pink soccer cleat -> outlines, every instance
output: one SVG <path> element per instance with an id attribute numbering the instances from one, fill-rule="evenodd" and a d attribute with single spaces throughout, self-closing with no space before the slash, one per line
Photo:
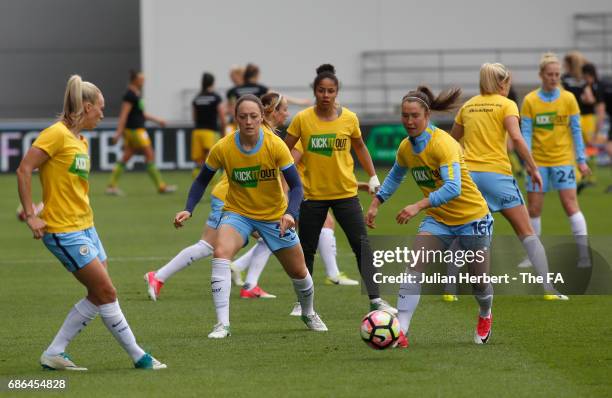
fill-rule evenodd
<path id="1" fill-rule="evenodd" d="M 152 301 L 156 301 L 160 293 L 161 288 L 163 287 L 164 283 L 156 278 L 156 272 L 149 272 L 144 275 L 145 282 L 147 286 L 148 294 Z"/>

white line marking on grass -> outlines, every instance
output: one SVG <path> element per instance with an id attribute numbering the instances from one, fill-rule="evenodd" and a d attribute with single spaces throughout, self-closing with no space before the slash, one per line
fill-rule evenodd
<path id="1" fill-rule="evenodd" d="M 55 263 L 59 260 L 53 259 L 32 259 L 28 260 L 24 259 L 20 259 L 10 260 L 5 259 L 0 262 L 0 266 L 4 265 L 23 264 L 48 264 Z M 167 260 L 169 257 L 159 257 L 151 256 L 149 257 L 109 257 L 108 260 L 110 262 L 139 262 L 152 261 Z"/>

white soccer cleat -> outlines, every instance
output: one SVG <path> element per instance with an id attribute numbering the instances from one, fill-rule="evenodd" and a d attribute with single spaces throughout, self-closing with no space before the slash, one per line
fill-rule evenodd
<path id="1" fill-rule="evenodd" d="M 57 355 L 51 356 L 43 353 L 40 359 L 40 363 L 43 369 L 52 370 L 58 370 L 81 371 L 87 371 L 87 368 L 77 366 L 66 353 L 61 353 Z"/>
<path id="2" fill-rule="evenodd" d="M 519 268 L 530 268 L 533 266 L 530 260 L 527 257 L 521 261 L 517 266 Z"/>
<path id="3" fill-rule="evenodd" d="M 243 287 L 244 283 L 245 283 L 242 277 L 242 272 L 232 263 L 230 264 L 231 276 L 232 280 L 235 286 Z"/>
<path id="4" fill-rule="evenodd" d="M 301 304 L 298 302 L 294 303 L 294 306 L 290 314 L 290 316 L 300 316 L 302 315 L 302 311 Z"/>
<path id="5" fill-rule="evenodd" d="M 215 339 L 222 339 L 231 336 L 230 327 L 229 325 L 225 326 L 221 323 L 217 323 L 219 324 L 214 325 L 213 330 L 208 334 L 208 338 Z"/>
<path id="6" fill-rule="evenodd" d="M 105 190 L 105 194 L 107 195 L 114 196 L 126 196 L 124 192 L 120 189 L 117 187 L 112 186 L 108 186 Z"/>
<path id="7" fill-rule="evenodd" d="M 134 364 L 135 368 L 139 369 L 152 370 L 157 370 L 166 369 L 167 365 L 159 361 L 146 352 L 140 359 L 139 361 Z"/>
<path id="8" fill-rule="evenodd" d="M 360 284 L 357 280 L 350 279 L 344 272 L 340 272 L 336 277 L 326 277 L 325 282 L 325 284 L 331 285 L 350 286 L 355 286 Z"/>
<path id="9" fill-rule="evenodd" d="M 328 329 L 324 322 L 321 319 L 318 314 L 314 313 L 310 315 L 302 315 L 301 318 L 308 328 L 314 331 L 323 332 L 328 331 Z"/>
<path id="10" fill-rule="evenodd" d="M 388 302 L 380 298 L 373 302 L 370 302 L 370 311 L 380 310 L 381 311 L 385 311 L 393 315 L 397 315 L 398 311 L 395 307 L 391 306 Z"/>

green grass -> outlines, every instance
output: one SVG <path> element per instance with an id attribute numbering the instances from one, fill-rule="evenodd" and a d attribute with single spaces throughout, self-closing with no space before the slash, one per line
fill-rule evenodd
<path id="1" fill-rule="evenodd" d="M 85 294 L 83 289 L 15 217 L 17 201 L 15 176 L 0 176 L 0 244 L 0 378 L 32 378 L 69 377 L 69 388 L 62 394 L 74 396 L 266 396 L 273 397 L 314 396 L 522 396 L 612 396 L 612 296 L 574 296 L 568 303 L 544 302 L 537 296 L 499 296 L 494 299 L 495 324 L 491 344 L 478 347 L 471 342 L 477 309 L 472 297 L 464 296 L 455 304 L 444 303 L 436 296 L 424 296 L 412 322 L 410 350 L 374 352 L 359 340 L 359 320 L 367 311 L 367 300 L 359 288 L 324 286 L 322 264 L 315 266 L 316 306 L 331 331 L 321 334 L 308 332 L 298 319 L 287 316 L 294 301 L 292 287 L 276 260 L 272 260 L 261 277 L 261 286 L 279 297 L 274 301 L 240 301 L 237 288 L 232 289 L 232 338 L 214 342 L 205 337 L 216 320 L 209 290 L 210 260 L 199 261 L 168 282 L 158 303 L 148 301 L 141 275 L 160 266 L 180 250 L 198 239 L 209 208 L 206 198 L 186 228 L 177 232 L 170 223 L 176 211 L 182 208 L 190 180 L 189 173 L 164 173 L 169 181 L 179 183 L 179 194 L 166 196 L 156 195 L 145 173 L 127 173 L 120 182 L 129 196 L 122 198 L 103 196 L 107 174 L 94 174 L 91 180 L 91 198 L 99 234 L 109 255 L 109 267 L 123 309 L 141 345 L 170 366 L 166 371 L 154 372 L 137 371 L 98 319 L 76 338 L 68 349 L 76 362 L 91 369 L 82 375 L 39 371 L 38 357 L 53 337 L 71 306 Z M 609 238 L 612 231 L 609 213 L 612 196 L 601 193 L 611 181 L 607 170 L 599 170 L 599 184 L 579 197 L 591 234 Z M 403 227 L 393 223 L 395 213 L 404 205 L 420 197 L 412 181 L 407 181 L 379 213 L 377 235 L 415 234 L 417 220 Z M 570 234 L 569 224 L 554 193 L 547 196 L 543 218 L 544 235 Z M 338 259 L 341 269 L 355 278 L 356 266 L 344 235 L 338 231 Z M 512 234 L 510 226 L 497 216 L 495 234 Z M 362 197 L 364 208 L 370 201 Z"/>

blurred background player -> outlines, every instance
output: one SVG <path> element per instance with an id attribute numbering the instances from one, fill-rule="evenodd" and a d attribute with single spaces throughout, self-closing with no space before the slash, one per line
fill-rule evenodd
<path id="1" fill-rule="evenodd" d="M 213 147 L 204 167 L 192 185 L 184 211 L 177 213 L 174 223 L 177 228 L 182 227 L 184 222 L 189 219 L 216 170 L 221 169 L 228 175 L 229 188 L 218 229 L 212 268 L 211 287 L 218 320 L 208 338 L 224 338 L 230 336 L 229 303 L 231 284 L 230 264 L 235 254 L 247 243 L 249 235 L 255 231 L 260 235 L 277 258 L 291 279 L 302 310 L 302 319 L 309 329 L 317 331 L 327 331 L 327 327 L 315 312 L 313 304 L 314 290 L 312 279 L 305 264 L 303 254 L 294 228 L 302 198 L 302 185 L 289 151 L 281 139 L 274 134 L 261 128 L 264 111 L 260 100 L 255 96 L 247 94 L 239 98 L 236 105 L 236 113 L 239 130 L 221 140 Z M 280 178 L 281 172 L 289 187 L 288 204 L 282 188 Z"/>
<path id="2" fill-rule="evenodd" d="M 506 142 L 509 135 L 517 153 L 524 162 L 526 171 L 536 187 L 542 187 L 542 180 L 536 164 L 521 134 L 519 123 L 519 111 L 515 102 L 507 98 L 511 82 L 511 75 L 504 65 L 497 63 L 484 63 L 480 70 L 480 94 L 469 99 L 457 113 L 451 134 L 458 142 L 462 138 L 465 155 L 465 163 L 475 184 L 484 197 L 491 212 L 500 212 L 509 221 L 527 253 L 528 257 L 539 275 L 546 278 L 549 270 L 545 249 L 530 224 L 528 212 L 518 185 L 512 174 L 512 170 L 507 151 Z M 545 291 L 545 300 L 567 300 L 567 296 L 559 294 L 551 283 L 545 282 L 543 286 Z"/>
<path id="3" fill-rule="evenodd" d="M 308 269 L 312 275 L 315 255 L 323 226 L 330 208 L 347 237 L 356 258 L 358 268 L 369 296 L 371 310 L 386 310 L 394 313 L 397 311 L 380 297 L 378 286 L 373 281 L 374 270 L 371 260 L 362 262 L 362 257 L 369 259 L 372 254 L 363 217 L 362 208 L 357 195 L 358 186 L 354 173 L 354 163 L 350 152 L 353 147 L 362 167 L 369 176 L 369 190 L 372 194 L 380 185 L 369 152 L 363 141 L 357 115 L 346 108 L 337 106 L 336 100 L 339 88 L 339 82 L 332 64 L 323 64 L 316 69 L 317 74 L 312 85 L 316 100 L 315 105 L 299 112 L 293 119 L 288 129 L 285 141 L 291 150 L 299 140 L 304 150 L 301 160 L 304 166 L 304 187 L 305 199 L 300 206 L 299 234 Z"/>
<path id="4" fill-rule="evenodd" d="M 88 369 L 76 365 L 65 352 L 69 342 L 99 314 L 104 324 L 132 359 L 136 368 L 151 369 L 163 369 L 167 367 L 147 353 L 138 345 L 118 303 L 116 292 L 107 270 L 107 256 L 94 226 L 93 215 L 88 196 L 89 188 L 88 180 L 90 167 L 87 139 L 80 132 L 85 129 L 93 129 L 103 117 L 104 99 L 99 89 L 91 83 L 82 81 L 80 76 L 74 74 L 68 81 L 65 93 L 63 111 L 58 122 L 41 132 L 24 157 L 17 171 L 19 195 L 23 208 L 27 210 L 26 221 L 35 239 L 42 239 L 46 247 L 87 290 L 87 296 L 75 304 L 51 344 L 41 355 L 40 362 L 44 369 L 84 371 Z M 39 218 L 32 210 L 31 181 L 32 171 L 39 168 L 45 206 Z"/>
<path id="5" fill-rule="evenodd" d="M 228 123 L 226 127 L 225 135 L 235 132 L 237 129 L 237 125 L 235 121 L 235 106 L 238 96 L 236 89 L 244 83 L 244 68 L 237 65 L 233 65 L 230 69 L 229 77 L 233 85 L 226 93 L 226 109 L 228 117 Z"/>
<path id="6" fill-rule="evenodd" d="M 524 99 L 521 111 L 521 131 L 539 169 L 543 181 L 542 189 L 535 186 L 529 177 L 527 178 L 528 208 L 532 226 L 537 236 L 542 234 L 541 217 L 545 193 L 552 188 L 558 191 L 561 203 L 569 219 L 572 231 L 578 246 L 578 267 L 589 267 L 591 263 L 587 238 L 587 224 L 578 204 L 576 189 L 575 164 L 582 175 L 589 175 L 591 171 L 586 163 L 583 140 L 580 124 L 580 110 L 575 97 L 571 92 L 560 89 L 560 63 L 555 54 L 547 53 L 542 56 L 539 66 L 540 71 L 541 87 L 529 93 Z M 518 266 L 530 266 L 531 262 L 527 259 Z"/>
<path id="7" fill-rule="evenodd" d="M 235 88 L 236 98 L 239 98 L 244 95 L 249 94 L 254 95 L 259 98 L 260 98 L 269 91 L 269 88 L 259 83 L 260 71 L 258 66 L 254 64 L 250 63 L 246 65 L 244 71 L 243 80 L 243 84 Z"/>
<path id="8" fill-rule="evenodd" d="M 380 205 L 390 198 L 397 189 L 409 170 L 425 197 L 419 201 L 403 208 L 396 216 L 397 224 L 406 224 L 423 210 L 427 212 L 418 229 L 418 234 L 413 244 L 414 250 L 446 250 L 456 239 L 460 249 L 477 251 L 489 248 L 492 234 L 493 220 L 486 202 L 471 178 L 463 158 L 463 152 L 458 142 L 445 132 L 430 123 L 431 111 L 445 111 L 453 108 L 461 96 L 461 89 L 455 88 L 444 92 L 435 97 L 427 87 L 421 86 L 410 92 L 402 99 L 401 108 L 403 125 L 408 135 L 401 143 L 397 151 L 396 161 L 370 206 L 366 216 L 367 226 L 375 229 L 375 219 Z M 407 336 L 411 319 L 420 299 L 421 279 L 426 263 L 420 262 L 414 266 L 406 269 L 406 273 L 413 276 L 414 282 L 407 282 L 400 285 L 397 308 L 401 331 L 396 347 L 408 348 Z M 480 308 L 474 339 L 476 344 L 488 343 L 491 334 L 493 290 L 491 283 L 473 283 L 473 291 Z M 489 273 L 488 253 L 482 262 L 475 261 L 466 264 L 471 275 L 484 275 Z"/>
<path id="9" fill-rule="evenodd" d="M 195 178 L 204 164 L 211 147 L 218 141 L 220 135 L 225 136 L 226 122 L 225 108 L 221 98 L 214 90 L 214 76 L 206 71 L 202 76 L 200 93 L 196 96 L 192 102 L 192 112 L 195 128 L 192 132 L 191 141 L 191 157 L 196 166 L 193 173 Z"/>
<path id="10" fill-rule="evenodd" d="M 176 186 L 167 184 L 163 181 L 160 173 L 155 164 L 154 154 L 150 139 L 145 127 L 146 120 L 152 121 L 162 127 L 166 124 L 164 120 L 156 117 L 145 112 L 142 94 L 145 79 L 143 73 L 132 70 L 130 74 L 130 80 L 121 106 L 117 129 L 113 139 L 113 143 L 117 142 L 122 135 L 124 139 L 124 143 L 122 160 L 117 162 L 112 172 L 110 180 L 105 192 L 110 195 L 123 195 L 122 191 L 118 187 L 118 181 L 125 168 L 127 163 L 135 153 L 142 153 L 146 160 L 146 169 L 159 193 L 170 193 L 176 191 Z"/>
<path id="11" fill-rule="evenodd" d="M 599 81 L 596 67 L 591 63 L 585 63 L 582 67 L 582 76 L 584 81 L 584 85 L 581 94 L 577 98 L 581 114 L 581 122 L 582 134 L 585 145 L 585 153 L 587 157 L 587 163 L 591 169 L 591 175 L 579 182 L 577 188 L 578 195 L 584 188 L 597 183 L 594 175 L 597 164 L 598 146 L 598 133 L 603 130 L 606 114 L 604 101 L 603 88 Z"/>
<path id="12" fill-rule="evenodd" d="M 602 90 L 602 94 L 604 99 L 604 103 L 605 109 L 607 116 L 607 141 L 605 145 L 605 148 L 608 155 L 608 165 L 612 172 L 612 77 L 608 77 L 601 80 Z M 609 185 L 605 190 L 606 193 L 612 193 L 612 185 Z"/>

